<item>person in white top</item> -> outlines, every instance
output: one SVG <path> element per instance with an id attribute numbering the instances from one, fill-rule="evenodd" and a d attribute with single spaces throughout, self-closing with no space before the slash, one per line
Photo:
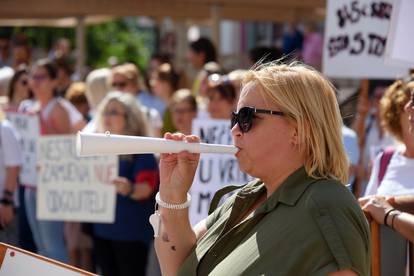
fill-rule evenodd
<path id="1" fill-rule="evenodd" d="M 394 83 L 386 92 L 380 104 L 380 116 L 386 130 L 399 141 L 402 145 L 396 148 L 386 168 L 385 173 L 381 182 L 379 180 L 381 157 L 382 159 L 383 153 L 378 154 L 375 160 L 369 182 L 365 194 L 366 196 L 375 194 L 382 195 L 391 195 L 414 194 L 414 173 L 414 133 L 412 123 L 409 119 L 409 114 L 411 102 L 410 99 L 411 92 L 406 84 L 399 80 Z"/>
<path id="2" fill-rule="evenodd" d="M 19 171 L 23 161 L 22 153 L 19 141 L 19 137 L 17 133 L 10 123 L 5 119 L 3 111 L 0 108 L 0 191 L 1 195 L 0 202 L 0 240 L 3 242 L 14 245 L 18 244 L 17 216 L 15 216 L 15 207 L 18 205 L 16 192 L 17 188 Z"/>
<path id="3" fill-rule="evenodd" d="M 29 85 L 33 92 L 35 99 L 31 102 L 22 102 L 20 110 L 39 115 L 41 128 L 41 135 L 72 134 L 84 126 L 82 116 L 73 105 L 63 99 L 56 97 L 56 86 L 57 70 L 53 63 L 47 60 L 38 60 L 31 70 L 29 78 Z M 36 219 L 37 193 L 36 188 L 25 186 L 25 204 L 28 220 L 36 245 L 39 254 L 62 262 L 68 262 L 68 257 L 67 246 L 64 235 L 64 225 L 63 221 L 48 221 Z"/>
<path id="4" fill-rule="evenodd" d="M 360 199 L 361 206 L 364 207 L 363 203 L 368 201 L 377 196 L 389 196 L 410 195 L 414 195 L 414 131 L 413 96 L 410 90 L 411 85 L 407 84 L 401 80 L 396 80 L 386 91 L 380 102 L 380 117 L 385 129 L 402 144 L 392 151 L 386 150 L 377 156 L 374 163 L 371 176 L 365 193 L 365 197 Z M 406 258 L 406 241 L 403 236 L 386 227 L 380 227 L 381 245 L 381 275 L 385 276 L 390 275 L 405 275 Z"/>

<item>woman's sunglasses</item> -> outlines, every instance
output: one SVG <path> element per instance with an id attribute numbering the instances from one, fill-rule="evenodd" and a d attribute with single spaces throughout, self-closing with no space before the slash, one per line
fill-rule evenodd
<path id="1" fill-rule="evenodd" d="M 255 116 L 256 113 L 268 114 L 272 115 L 283 116 L 285 115 L 285 113 L 281 111 L 276 111 L 261 109 L 257 109 L 253 107 L 249 107 L 247 106 L 240 108 L 240 110 L 236 113 L 237 112 L 232 112 L 231 123 L 231 128 L 233 128 L 237 123 L 242 133 L 246 133 L 252 128 L 253 120 Z"/>

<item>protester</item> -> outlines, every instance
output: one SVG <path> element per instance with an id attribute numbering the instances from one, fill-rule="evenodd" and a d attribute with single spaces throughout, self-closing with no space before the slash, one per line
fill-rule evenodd
<path id="1" fill-rule="evenodd" d="M 138 155 L 124 155 L 119 157 L 119 177 L 113 180 L 117 193 L 115 222 L 111 224 L 96 223 L 93 227 L 94 237 L 94 246 L 97 263 L 102 270 L 103 276 L 121 275 L 145 275 L 147 261 L 148 247 L 152 240 L 152 232 L 148 219 L 154 207 L 154 193 L 158 188 L 158 165 L 153 154 L 142 154 Z M 128 94 L 117 92 L 110 92 L 98 108 L 97 126 L 99 132 L 108 131 L 112 134 L 143 136 L 148 136 L 148 127 L 145 115 L 141 110 L 134 97 Z"/>
<path id="2" fill-rule="evenodd" d="M 66 94 L 66 98 L 82 115 L 85 121 L 89 122 L 90 120 L 90 109 L 88 101 L 86 97 L 86 87 L 85 83 L 81 82 L 75 82 L 77 83 L 72 83 L 68 88 Z"/>
<path id="3" fill-rule="evenodd" d="M 29 81 L 29 85 L 34 94 L 34 100 L 26 100 L 21 103 L 20 110 L 26 112 L 39 115 L 41 131 L 41 135 L 64 134 L 69 134 L 75 131 L 71 124 L 69 112 L 63 103 L 63 99 L 59 99 L 55 95 L 57 72 L 56 66 L 47 60 L 38 60 L 30 72 Z M 29 223 L 36 245 L 39 254 L 63 262 L 68 262 L 68 257 L 64 234 L 64 221 L 54 221 L 38 220 L 36 216 L 37 203 L 37 189 L 30 186 L 25 186 L 25 202 L 27 215 Z"/>
<path id="4" fill-rule="evenodd" d="M 95 116 L 97 108 L 101 102 L 110 90 L 108 83 L 109 78 L 111 74 L 111 70 L 107 68 L 100 68 L 102 69 L 97 69 L 90 72 L 86 78 L 86 89 L 85 94 L 88 101 L 88 104 L 90 108 L 90 112 L 89 116 L 91 119 L 82 131 L 90 133 L 96 131 L 96 123 Z"/>
<path id="5" fill-rule="evenodd" d="M 217 74 L 214 74 L 209 76 L 209 83 L 207 93 L 208 102 L 207 106 L 207 110 L 209 114 L 212 119 L 225 119 L 230 120 L 232 111 L 234 111 L 236 105 L 237 97 L 236 92 L 227 75 L 221 76 Z"/>
<path id="6" fill-rule="evenodd" d="M 150 135 L 153 136 L 159 137 L 162 126 L 162 119 L 166 106 L 159 98 L 146 91 L 146 86 L 138 68 L 133 63 L 127 63 L 112 68 L 111 76 L 109 80 L 112 88 L 122 92 L 129 93 L 134 96 L 139 101 L 139 105 L 148 119 L 150 127 L 151 125 Z"/>
<path id="7" fill-rule="evenodd" d="M 60 58 L 54 61 L 56 65 L 58 71 L 57 86 L 56 90 L 58 96 L 65 97 L 68 89 L 72 82 L 72 81 L 71 77 L 74 72 L 73 67 L 69 60 L 70 59 Z"/>
<path id="8" fill-rule="evenodd" d="M 5 117 L 5 115 L 0 108 L 0 191 L 2 195 L 0 199 L 0 241 L 9 244 L 17 246 L 19 245 L 18 236 L 18 217 L 16 216 L 17 206 L 18 179 L 19 171 L 23 161 L 22 153 L 19 141 L 19 137 L 16 131 Z"/>
<path id="9" fill-rule="evenodd" d="M 182 133 L 189 136 L 192 132 L 192 122 L 197 116 L 197 103 L 195 97 L 191 93 L 190 89 L 181 89 L 176 91 L 173 97 L 169 107 L 171 111 L 173 124 L 178 133 Z"/>
<path id="10" fill-rule="evenodd" d="M 152 95 L 148 92 L 143 78 L 137 66 L 131 63 L 127 63 L 116 66 L 112 69 L 112 74 L 110 79 L 112 88 L 122 92 L 126 92 L 132 94 L 139 100 L 141 104 L 149 108 L 153 108 L 157 110 L 162 117 L 166 107 L 164 103 L 158 98 Z"/>
<path id="11" fill-rule="evenodd" d="M 8 102 L 7 111 L 17 111 L 19 106 L 22 101 L 28 99 L 32 97 L 32 93 L 29 88 L 28 81 L 28 75 L 29 73 L 26 66 L 20 66 L 15 72 L 11 80 L 10 81 L 8 93 Z"/>
<path id="12" fill-rule="evenodd" d="M 194 96 L 200 95 L 200 86 L 205 74 L 203 73 L 203 69 L 206 64 L 210 62 L 217 63 L 217 55 L 215 47 L 209 39 L 201 36 L 198 40 L 192 41 L 189 45 L 188 59 L 190 62 L 194 70 L 196 70 L 197 74 L 195 78 L 191 89 Z"/>
<path id="13" fill-rule="evenodd" d="M 362 186 L 362 193 L 371 175 L 371 173 L 373 160 L 377 154 L 386 148 L 394 144 L 394 139 L 384 129 L 380 122 L 379 115 L 379 106 L 380 100 L 384 93 L 387 87 L 382 84 L 379 84 L 373 90 L 372 95 L 368 98 L 361 96 L 358 99 L 356 116 L 352 127 L 356 132 L 361 146 L 361 151 L 362 159 L 360 165 L 360 171 L 358 173 Z"/>
<path id="14" fill-rule="evenodd" d="M 152 78 L 151 78 L 150 82 L 154 95 L 163 101 L 164 104 L 168 107 L 170 103 L 174 93 L 178 88 L 179 78 L 178 74 L 175 72 L 171 64 L 165 63 L 157 68 L 154 73 Z M 161 130 L 161 135 L 167 132 L 175 132 L 176 130 L 173 125 L 170 111 L 167 107 L 163 116 L 163 126 Z"/>
<path id="15" fill-rule="evenodd" d="M 412 174 L 414 167 L 414 132 L 410 130 L 411 123 L 408 118 L 410 109 L 408 107 L 410 99 L 410 89 L 402 80 L 398 80 L 389 87 L 386 91 L 380 102 L 380 117 L 382 124 L 387 132 L 398 141 L 404 145 L 396 148 L 389 148 L 377 155 L 374 162 L 371 176 L 366 190 L 365 195 L 372 195 L 376 194 L 385 196 L 406 194 L 410 193 L 414 193 L 414 186 Z M 385 168 L 381 163 L 384 163 L 384 158 L 389 158 Z"/>
<path id="16" fill-rule="evenodd" d="M 377 155 L 374 162 L 370 179 L 365 192 L 365 196 L 375 195 L 388 196 L 405 195 L 414 193 L 413 173 L 414 167 L 414 131 L 409 131 L 412 124 L 408 117 L 412 118 L 412 109 L 409 108 L 410 94 L 410 87 L 401 80 L 396 80 L 386 91 L 380 102 L 379 115 L 382 124 L 387 132 L 403 145 L 395 148 L 388 148 Z M 403 275 L 405 270 L 406 260 L 406 240 L 388 228 L 381 226 L 381 275 L 385 276 L 392 275 Z"/>
<path id="17" fill-rule="evenodd" d="M 189 222 L 187 209 L 190 199 L 187 194 L 191 186 L 198 163 L 199 155 L 186 152 L 175 154 L 162 154 L 160 162 L 160 191 L 157 195 L 161 226 L 155 244 L 163 275 L 256 275 L 260 274 L 279 275 L 332 275 L 338 271 L 344 275 L 368 275 L 370 268 L 370 241 L 367 221 L 353 196 L 344 185 L 347 181 L 348 164 L 341 136 L 341 118 L 334 91 L 330 83 L 317 72 L 300 64 L 295 63 L 288 65 L 266 64 L 247 74 L 237 107 L 237 113 L 233 113 L 232 134 L 237 151 L 236 155 L 241 170 L 257 178 L 228 199 L 205 220 L 201 221 L 193 231 Z M 198 143 L 199 137 L 180 134 L 166 134 L 164 138 Z"/>

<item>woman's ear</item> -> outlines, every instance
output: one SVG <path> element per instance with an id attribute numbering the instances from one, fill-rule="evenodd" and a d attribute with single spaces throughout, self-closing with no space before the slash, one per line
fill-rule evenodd
<path id="1" fill-rule="evenodd" d="M 296 127 L 295 126 L 292 132 L 291 140 L 291 144 L 296 147 L 297 145 L 298 147 L 299 141 L 298 132 L 298 128 Z"/>

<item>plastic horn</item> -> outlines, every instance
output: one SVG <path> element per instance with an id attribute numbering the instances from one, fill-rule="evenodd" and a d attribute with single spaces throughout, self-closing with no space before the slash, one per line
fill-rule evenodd
<path id="1" fill-rule="evenodd" d="M 159 138 L 120 135 L 89 133 L 85 133 L 79 132 L 77 135 L 76 150 L 78 156 L 116 155 L 128 154 L 161 153 L 177 153 L 181 151 L 188 151 L 194 153 L 210 153 L 235 154 L 238 150 L 235 146 L 229 145 L 210 144 L 202 143 L 189 143 L 182 141 L 176 141 Z"/>

